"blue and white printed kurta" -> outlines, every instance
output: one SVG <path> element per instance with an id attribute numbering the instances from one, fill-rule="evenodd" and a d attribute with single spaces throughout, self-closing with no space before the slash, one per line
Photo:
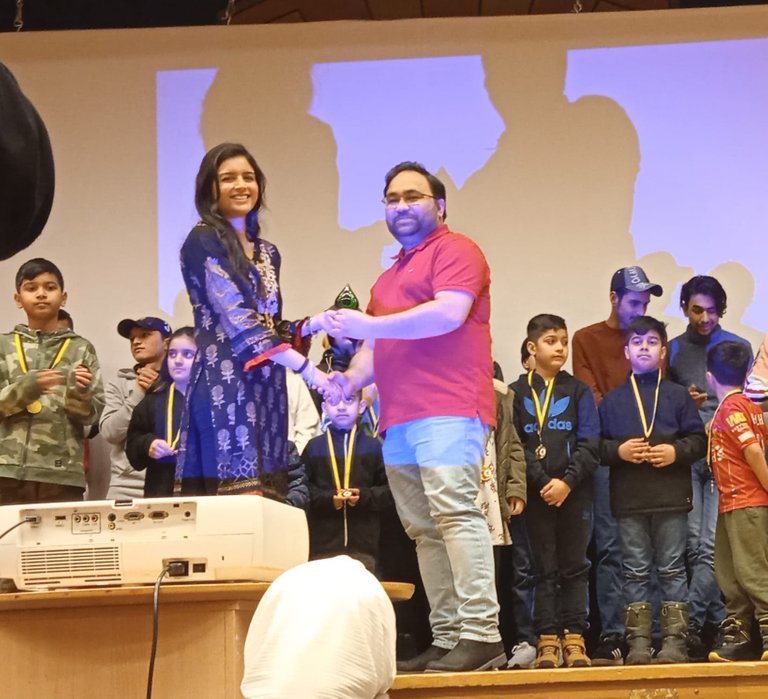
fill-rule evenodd
<path id="1" fill-rule="evenodd" d="M 287 398 L 284 368 L 268 360 L 272 354 L 289 348 L 291 344 L 277 335 L 276 328 L 280 320 L 282 303 L 279 288 L 280 257 L 277 248 L 267 241 L 259 240 L 260 259 L 250 265 L 250 284 L 246 289 L 237 279 L 216 229 L 201 223 L 191 231 L 181 249 L 181 268 L 193 309 L 198 351 L 192 368 L 189 387 L 186 393 L 188 404 L 196 389 L 204 388 L 210 402 L 220 492 L 260 491 L 273 497 L 284 498 L 287 487 Z M 188 446 L 196 426 L 185 410 L 177 468 L 177 482 L 190 472 L 213 472 L 212 465 L 187 463 L 193 456 Z"/>

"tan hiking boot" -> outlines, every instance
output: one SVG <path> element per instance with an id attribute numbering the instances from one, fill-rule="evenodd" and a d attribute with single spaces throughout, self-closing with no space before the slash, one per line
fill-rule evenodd
<path id="1" fill-rule="evenodd" d="M 586 667 L 591 666 L 591 662 L 586 653 L 584 638 L 581 634 L 568 632 L 567 628 L 561 641 L 564 661 L 566 667 Z"/>
<path id="2" fill-rule="evenodd" d="M 534 668 L 554 668 L 558 667 L 560 661 L 559 657 L 560 643 L 558 636 L 554 634 L 543 634 L 539 636 L 537 644 L 537 656 L 534 662 Z"/>

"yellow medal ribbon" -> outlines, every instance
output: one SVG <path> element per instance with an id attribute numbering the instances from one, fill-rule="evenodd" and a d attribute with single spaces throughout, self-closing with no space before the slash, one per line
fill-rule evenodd
<path id="1" fill-rule="evenodd" d="M 23 374 L 28 374 L 28 365 L 24 353 L 20 333 L 14 333 L 14 342 L 20 367 Z M 63 357 L 72 339 L 67 337 L 62 343 L 58 351 L 48 369 L 54 369 Z M 37 414 L 41 412 L 43 407 L 42 403 L 39 399 L 33 401 L 26 406 L 26 410 L 31 414 Z"/>
<path id="2" fill-rule="evenodd" d="M 535 407 L 538 427 L 537 432 L 540 443 L 535 452 L 538 459 L 543 459 L 546 455 L 547 451 L 542 441 L 542 433 L 548 412 L 556 377 L 554 377 L 548 382 L 543 408 L 541 405 L 537 393 L 533 387 L 533 379 L 534 371 L 528 372 L 528 384 L 531 389 L 532 399 Z"/>
<path id="3" fill-rule="evenodd" d="M 180 424 L 174 437 L 172 437 L 173 431 L 173 410 L 175 391 L 176 393 L 175 383 L 171 384 L 167 401 L 166 430 L 166 442 L 168 443 L 172 450 L 175 450 L 180 438 Z"/>
<path id="4" fill-rule="evenodd" d="M 630 377 L 645 437 L 648 441 L 653 430 L 657 413 L 657 409 L 660 391 L 661 375 L 661 371 L 659 370 L 655 392 L 653 412 L 653 416 L 649 426 L 635 377 L 634 372 Z"/>
<path id="5" fill-rule="evenodd" d="M 712 458 L 712 429 L 715 420 L 720 409 L 724 403 L 730 396 L 742 393 L 742 389 L 734 389 L 726 393 L 726 394 L 717 407 L 710 422 L 710 428 L 707 435 L 707 462 L 711 468 Z"/>
<path id="6" fill-rule="evenodd" d="M 369 405 L 367 408 L 368 413 L 372 431 L 372 435 L 374 438 L 378 438 L 378 433 L 379 417 L 376 413 L 373 405 Z"/>
<path id="7" fill-rule="evenodd" d="M 340 495 L 344 492 L 349 491 L 354 447 L 357 431 L 357 424 L 355 424 L 351 430 L 349 442 L 345 460 L 344 484 L 342 488 L 337 461 L 333 444 L 330 427 L 326 433 L 331 461 L 331 466 L 336 487 L 337 494 Z"/>

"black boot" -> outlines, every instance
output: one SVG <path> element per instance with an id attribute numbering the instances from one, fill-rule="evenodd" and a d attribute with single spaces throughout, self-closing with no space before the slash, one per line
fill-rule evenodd
<path id="1" fill-rule="evenodd" d="M 651 605 L 647 602 L 636 602 L 627 606 L 625 610 L 625 629 L 628 651 L 625 661 L 626 665 L 643 665 L 651 663 Z"/>
<path id="2" fill-rule="evenodd" d="M 433 644 L 420 654 L 408 660 L 397 662 L 397 673 L 406 673 L 423 672 L 429 662 L 438 660 L 450 652 L 450 650 Z"/>
<path id="3" fill-rule="evenodd" d="M 479 671 L 502 668 L 506 663 L 507 659 L 502 642 L 484 642 L 466 639 L 460 639 L 455 648 L 442 657 L 429 663 L 425 668 L 425 672 L 454 672 Z"/>

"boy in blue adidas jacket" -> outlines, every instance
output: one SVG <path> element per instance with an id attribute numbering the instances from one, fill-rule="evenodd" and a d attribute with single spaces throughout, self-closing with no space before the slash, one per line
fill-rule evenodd
<path id="1" fill-rule="evenodd" d="M 568 335 L 564 319 L 548 314 L 541 314 L 532 318 L 527 327 L 527 347 L 535 362 L 535 370 L 523 375 L 510 386 L 515 395 L 514 421 L 526 451 L 528 503 L 525 515 L 536 572 L 534 612 L 534 627 L 538 638 L 535 668 L 557 668 L 561 649 L 566 666 L 570 667 L 590 665 L 585 651 L 583 635 L 587 628 L 587 599 L 589 564 L 587 548 L 591 533 L 592 493 L 592 475 L 598 463 L 600 425 L 594 397 L 589 387 L 562 369 L 568 357 Z"/>

